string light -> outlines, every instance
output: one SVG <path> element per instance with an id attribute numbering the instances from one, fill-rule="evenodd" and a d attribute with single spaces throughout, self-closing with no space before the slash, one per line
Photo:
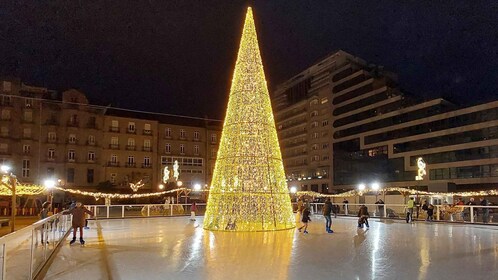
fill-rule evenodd
<path id="1" fill-rule="evenodd" d="M 284 169 L 279 145 L 268 91 L 251 8 L 248 8 L 233 77 L 222 134 L 204 220 L 204 228 L 211 230 L 246 231 L 267 231 L 294 228 L 295 224 L 289 193 L 286 185 Z"/>
<path id="2" fill-rule="evenodd" d="M 383 189 L 380 191 L 387 192 L 399 192 L 405 196 L 410 195 L 416 195 L 439 196 L 450 196 L 463 197 L 494 196 L 498 196 L 498 190 L 467 191 L 465 192 L 435 192 L 421 191 L 413 189 L 397 187 L 388 187 Z M 372 192 L 376 192 L 379 190 L 369 189 L 362 190 L 352 190 L 337 194 L 324 194 L 316 192 L 310 191 L 301 191 L 297 192 L 297 196 L 323 197 L 327 197 L 331 198 L 336 197 L 351 197 L 360 196 L 366 193 Z"/>

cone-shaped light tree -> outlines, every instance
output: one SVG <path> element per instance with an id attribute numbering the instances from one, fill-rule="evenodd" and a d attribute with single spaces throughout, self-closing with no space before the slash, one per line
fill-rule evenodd
<path id="1" fill-rule="evenodd" d="M 219 150 L 217 156 L 204 222 L 204 228 L 211 230 L 242 231 L 267 231 L 294 228 L 295 224 L 290 198 L 285 179 L 285 174 L 272 111 L 270 98 L 266 82 L 251 7 L 247 12 L 238 55 L 235 67 Z"/>

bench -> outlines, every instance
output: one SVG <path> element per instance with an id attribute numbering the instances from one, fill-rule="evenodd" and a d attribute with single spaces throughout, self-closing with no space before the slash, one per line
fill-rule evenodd
<path id="1" fill-rule="evenodd" d="M 9 225 L 10 223 L 10 219 L 0 219 L 0 229 L 4 224 Z"/>

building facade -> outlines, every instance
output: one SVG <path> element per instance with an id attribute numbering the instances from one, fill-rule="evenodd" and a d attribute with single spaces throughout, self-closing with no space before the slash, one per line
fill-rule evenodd
<path id="1" fill-rule="evenodd" d="M 377 182 L 382 186 L 426 188 L 434 190 L 459 190 L 496 188 L 498 184 L 498 101 L 462 108 L 440 98 L 427 101 L 419 100 L 400 91 L 397 86 L 395 75 L 344 52 L 339 51 L 319 62 L 280 86 L 273 94 L 273 99 L 282 151 L 289 185 L 298 186 L 303 190 L 327 192 L 333 189 L 352 189 L 361 184 L 367 185 Z M 425 160 L 427 174 L 421 182 L 415 180 L 418 168 L 416 162 L 420 156 Z"/>
<path id="2" fill-rule="evenodd" d="M 169 185 L 181 180 L 187 188 L 194 184 L 209 185 L 215 160 L 221 129 L 221 122 L 184 118 L 173 118 L 158 114 L 141 114 L 98 106 L 90 104 L 84 94 L 76 90 L 69 90 L 59 94 L 46 88 L 27 86 L 18 79 L 6 78 L 0 80 L 0 164 L 10 164 L 21 182 L 41 184 L 47 178 L 60 179 L 64 186 L 75 188 L 96 188 L 102 184 L 110 183 L 115 189 L 129 190 L 129 184 L 142 181 L 144 190 L 157 191 L 163 180 L 163 169 L 167 165 L 173 176 L 173 164 L 177 160 L 180 176 L 175 180 L 170 180 Z"/>

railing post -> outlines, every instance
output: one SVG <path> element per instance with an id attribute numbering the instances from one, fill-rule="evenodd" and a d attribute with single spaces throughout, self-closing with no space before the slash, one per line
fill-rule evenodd
<path id="1" fill-rule="evenodd" d="M 30 262 L 29 271 L 29 279 L 33 279 L 33 268 L 34 250 L 34 241 L 35 235 L 36 233 L 34 227 L 31 232 L 32 234 L 31 238 L 30 255 Z"/>
<path id="2" fill-rule="evenodd" d="M 173 207 L 174 207 L 172 203 L 170 210 L 170 216 L 173 216 Z"/>
<path id="3" fill-rule="evenodd" d="M 345 204 L 345 215 L 348 216 L 348 204 Z"/>
<path id="4" fill-rule="evenodd" d="M 106 207 L 106 218 L 109 218 L 109 214 L 110 208 L 108 204 Z"/>
<path id="5" fill-rule="evenodd" d="M 382 217 L 387 218 L 387 206 L 384 206 L 383 204 L 383 214 L 384 216 Z"/>
<path id="6" fill-rule="evenodd" d="M 2 254 L 2 275 L 1 279 L 6 279 L 6 267 L 7 261 L 6 263 L 7 253 L 7 247 L 5 242 L 2 246 L 3 247 Z"/>
<path id="7" fill-rule="evenodd" d="M 472 206 L 470 206 L 470 216 L 471 220 L 470 218 L 471 223 L 474 223 L 474 207 Z"/>
<path id="8" fill-rule="evenodd" d="M 150 215 L 150 205 L 147 205 L 147 217 L 151 216 Z"/>
<path id="9" fill-rule="evenodd" d="M 122 216 L 123 219 L 124 217 L 124 215 L 125 207 L 126 206 L 122 205 L 122 210 L 121 208 L 122 212 L 121 210 Z"/>
<path id="10" fill-rule="evenodd" d="M 440 205 L 436 205 L 436 211 L 437 209 L 436 214 L 436 220 L 438 220 L 439 222 L 440 218 Z"/>

